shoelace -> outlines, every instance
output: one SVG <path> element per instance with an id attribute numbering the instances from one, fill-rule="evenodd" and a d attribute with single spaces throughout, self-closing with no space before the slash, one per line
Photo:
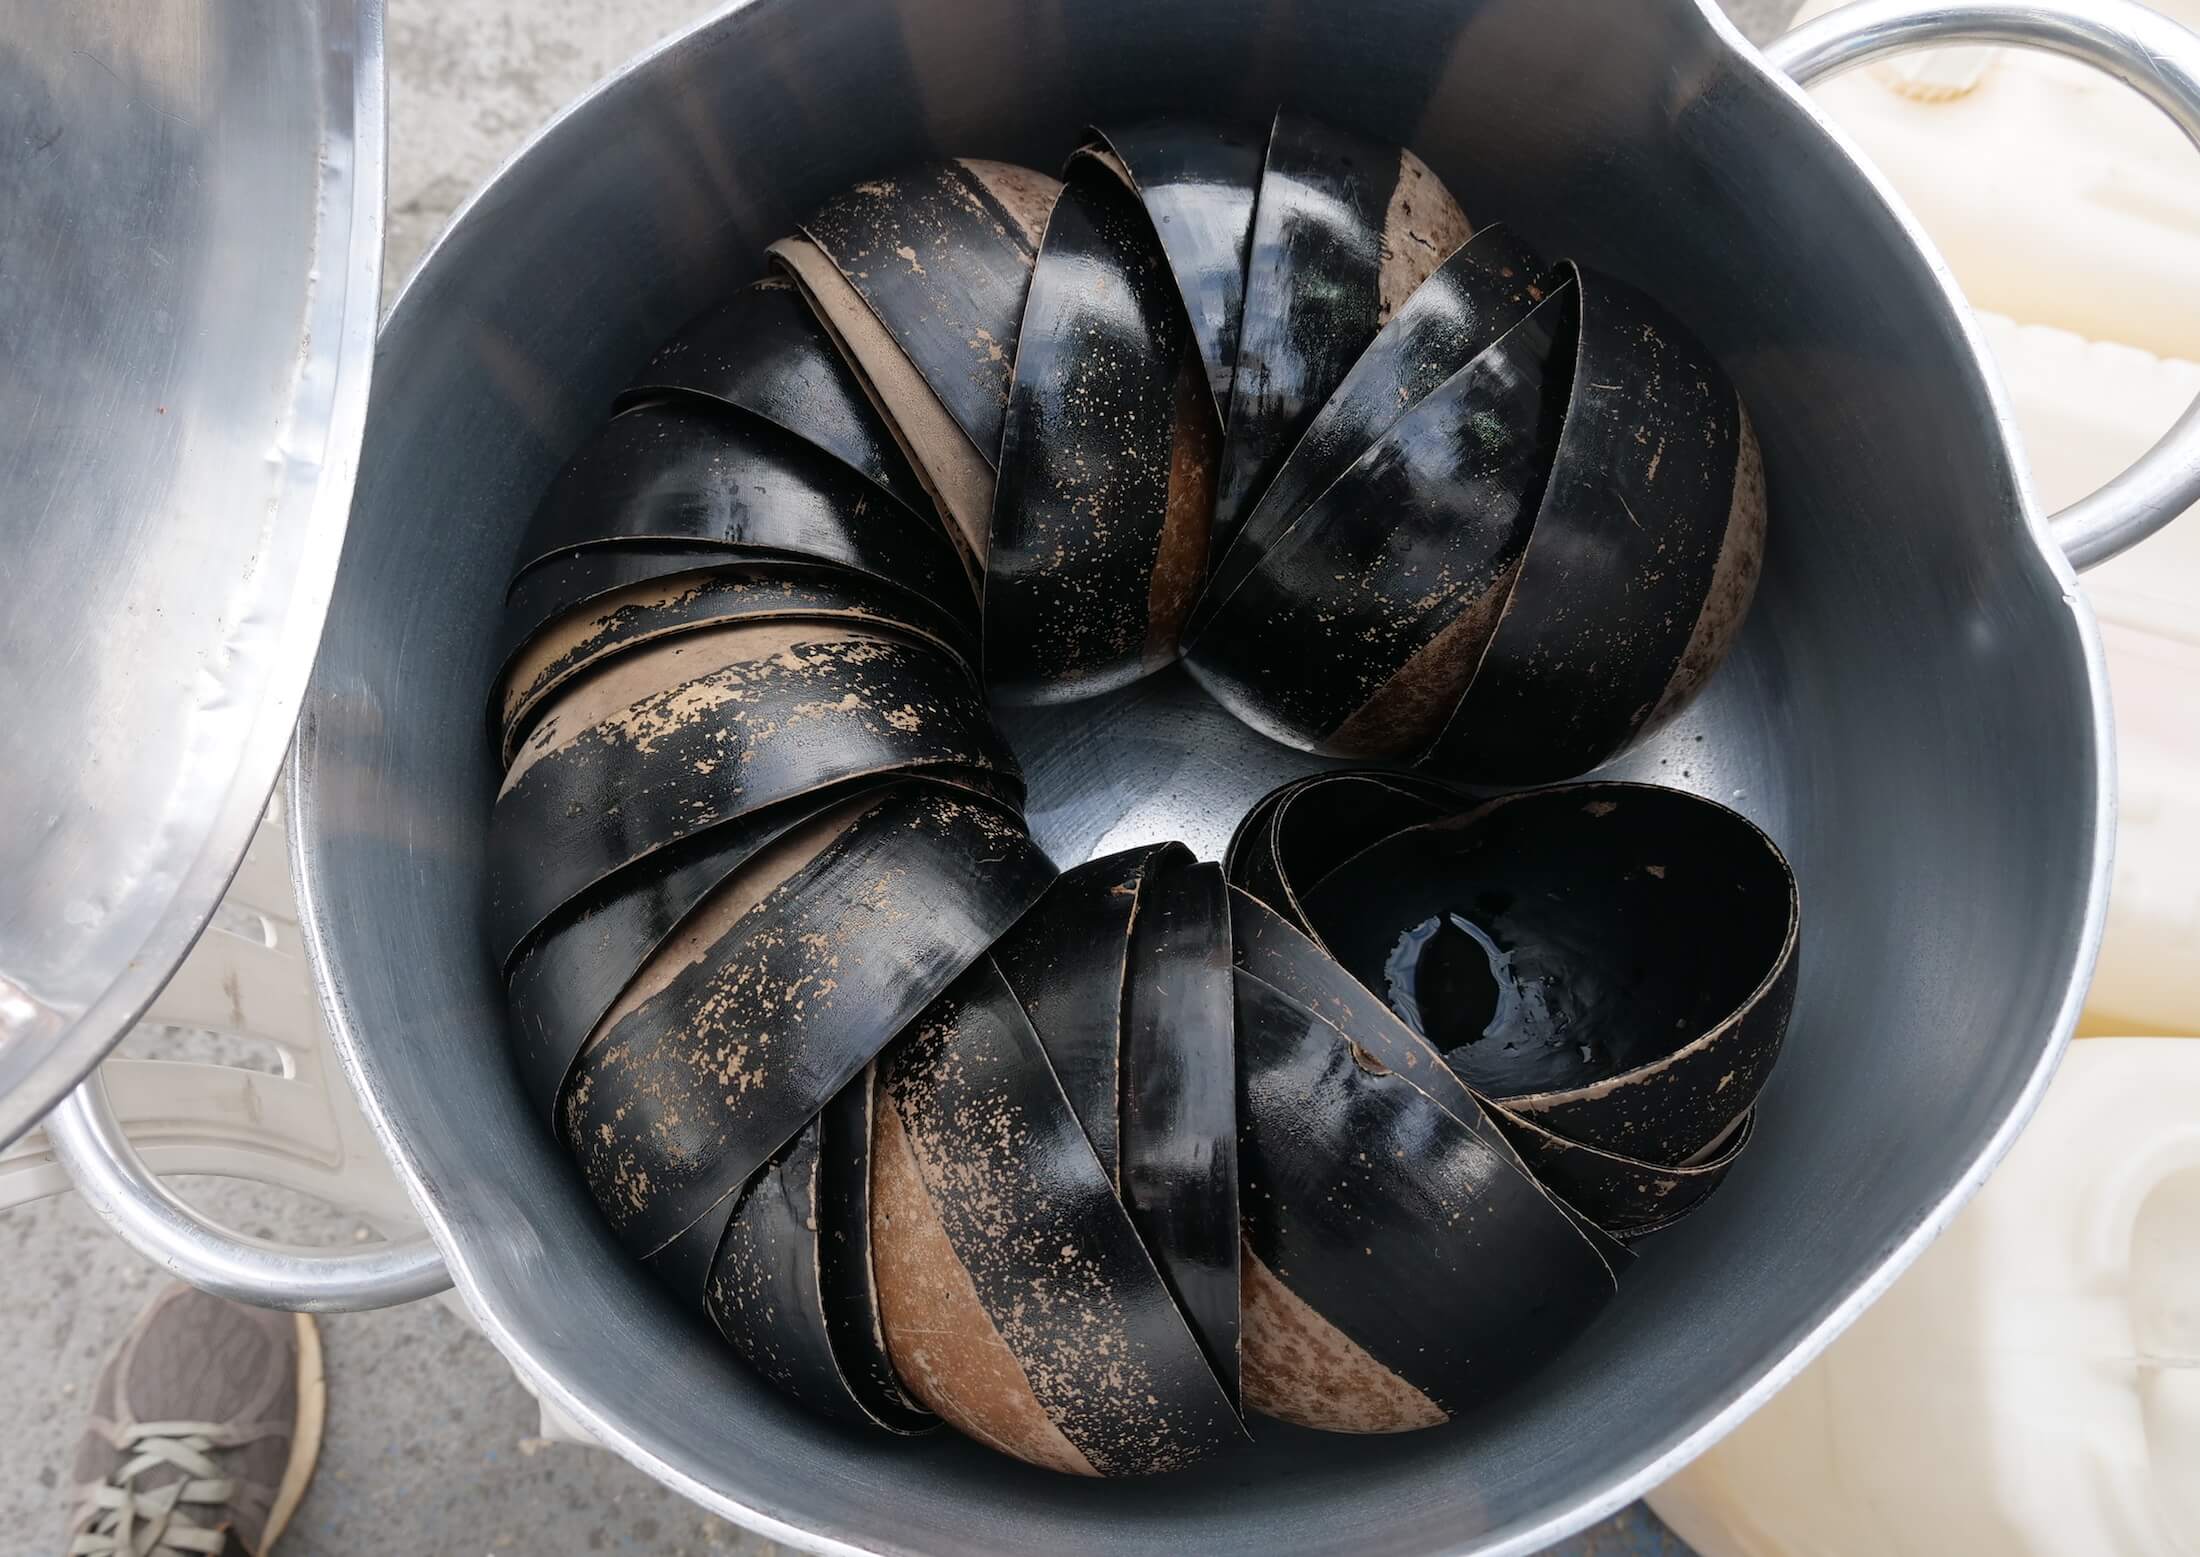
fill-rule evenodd
<path id="1" fill-rule="evenodd" d="M 132 1424 L 118 1435 L 117 1448 L 133 1454 L 88 1499 L 99 1511 L 90 1529 L 74 1538 L 67 1557 L 218 1557 L 225 1549 L 227 1532 L 199 1525 L 188 1510 L 193 1506 L 220 1508 L 236 1495 L 235 1479 L 221 1475 L 210 1454 L 248 1441 L 235 1429 L 205 1422 L 169 1421 Z M 138 1492 L 133 1485 L 138 1477 L 160 1465 L 182 1470 L 184 1477 L 150 1492 Z"/>

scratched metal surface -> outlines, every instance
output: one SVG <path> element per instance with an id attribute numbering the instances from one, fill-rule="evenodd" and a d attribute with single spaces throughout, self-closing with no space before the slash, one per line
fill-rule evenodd
<path id="1" fill-rule="evenodd" d="M 205 924 L 256 826 L 289 740 L 334 574 L 358 453 L 376 320 L 382 203 L 380 0 L 184 0 L 149 8 L 124 0 L 10 6 L 0 40 L 0 524 L 0 1146 L 36 1121 L 134 1021 Z"/>

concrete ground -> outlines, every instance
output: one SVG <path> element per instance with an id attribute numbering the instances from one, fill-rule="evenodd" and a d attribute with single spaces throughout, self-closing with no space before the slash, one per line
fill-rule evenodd
<path id="1" fill-rule="evenodd" d="M 283 1557 L 463 1557 L 510 1552 L 545 1557 L 606 1553 L 774 1555 L 783 1549 L 706 1515 L 606 1453 L 540 1441 L 534 1402 L 478 1334 L 439 1302 L 324 1321 L 331 1410 L 318 1475 L 282 1548 Z M 544 119 L 614 65 L 711 5 L 679 0 L 388 0 L 390 138 L 387 279 L 393 291 L 458 203 Z M 73 1198 L 0 1213 L 0 1400 L 11 1401 L 0 1422 L 0 1550 L 25 1555 L 58 1550 L 67 1472 L 86 1393 L 107 1350 L 159 1285 L 151 1268 L 111 1238 Z M 303 1198 L 257 1186 L 184 1180 L 179 1188 L 230 1225 L 265 1236 L 315 1241 L 348 1240 L 355 1230 Z M 1640 1507 L 1558 1549 L 1582 1557 L 1686 1557 L 1686 1548 Z M 1797 0 L 1726 0 L 1745 29 L 1761 40 L 1794 10 Z"/>

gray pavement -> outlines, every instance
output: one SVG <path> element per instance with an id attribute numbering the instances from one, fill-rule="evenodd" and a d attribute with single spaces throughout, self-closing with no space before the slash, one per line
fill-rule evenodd
<path id="1" fill-rule="evenodd" d="M 440 1302 L 324 1321 L 331 1412 L 318 1475 L 281 1550 L 284 1557 L 469 1557 L 510 1552 L 547 1557 L 608 1553 L 767 1555 L 785 1550 L 706 1515 L 606 1453 L 540 1441 L 534 1403 L 483 1338 Z M 392 291 L 463 198 L 548 115 L 635 51 L 712 6 L 680 0 L 389 0 L 390 204 L 386 277 Z M 86 1393 L 108 1348 L 156 1288 L 155 1272 L 112 1239 L 73 1198 L 0 1213 L 0 1492 L 0 1554 L 58 1552 L 67 1472 Z M 349 1240 L 357 1229 L 303 1198 L 258 1186 L 185 1179 L 178 1188 L 227 1223 L 264 1236 L 331 1242 Z M 1685 1549 L 1639 1508 L 1560 1549 L 1580 1557 L 1686 1557 Z M 1743 27 L 1761 39 L 1794 9 L 1796 0 L 1728 0 Z"/>

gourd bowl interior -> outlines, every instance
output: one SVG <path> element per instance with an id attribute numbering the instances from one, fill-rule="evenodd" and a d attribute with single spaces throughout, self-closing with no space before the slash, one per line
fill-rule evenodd
<path id="1" fill-rule="evenodd" d="M 1701 1446 L 1834 1332 L 1962 1200 L 2022 1121 L 2070 1024 L 2097 936 L 2105 842 L 2105 721 L 2090 625 L 2066 570 L 2048 557 L 1975 350 L 1935 266 L 1845 150 L 1711 10 L 1686 0 L 1371 0 L 1351 6 L 1278 0 L 751 0 L 662 45 L 555 121 L 465 212 L 409 285 L 384 328 L 351 529 L 296 755 L 295 841 L 310 937 L 340 1050 L 486 1330 L 561 1405 L 650 1470 L 718 1509 L 804 1544 L 899 1553 L 1526 1551 L 1609 1508 Z M 1087 124 L 1171 113 L 1264 123 L 1279 102 L 1412 146 L 1449 181 L 1474 221 L 1500 220 L 1648 289 L 1700 333 L 1739 383 L 1763 440 L 1772 496 L 1767 573 L 1740 647 L 1693 710 L 1611 771 L 1704 792 L 1750 814 L 1789 852 L 1805 905 L 1799 1003 L 1749 1154 L 1704 1210 L 1652 1241 L 1598 1326 L 1525 1390 L 1445 1429 L 1389 1439 L 1322 1436 L 1259 1423 L 1258 1445 L 1199 1469 L 1142 1483 L 1081 1483 L 1016 1464 L 947 1433 L 914 1443 L 848 1435 L 777 1396 L 619 1250 L 508 1067 L 501 995 L 478 927 L 492 767 L 480 720 L 502 587 L 518 531 L 550 476 L 659 339 L 757 272 L 764 246 L 833 189 L 901 162 L 952 152 L 1055 165 Z M 1033 825 L 1059 862 L 1170 835 L 1212 858 L 1250 799 L 1309 763 L 1241 729 L 1173 672 L 1111 698 L 1008 720 L 1031 781 Z"/>

